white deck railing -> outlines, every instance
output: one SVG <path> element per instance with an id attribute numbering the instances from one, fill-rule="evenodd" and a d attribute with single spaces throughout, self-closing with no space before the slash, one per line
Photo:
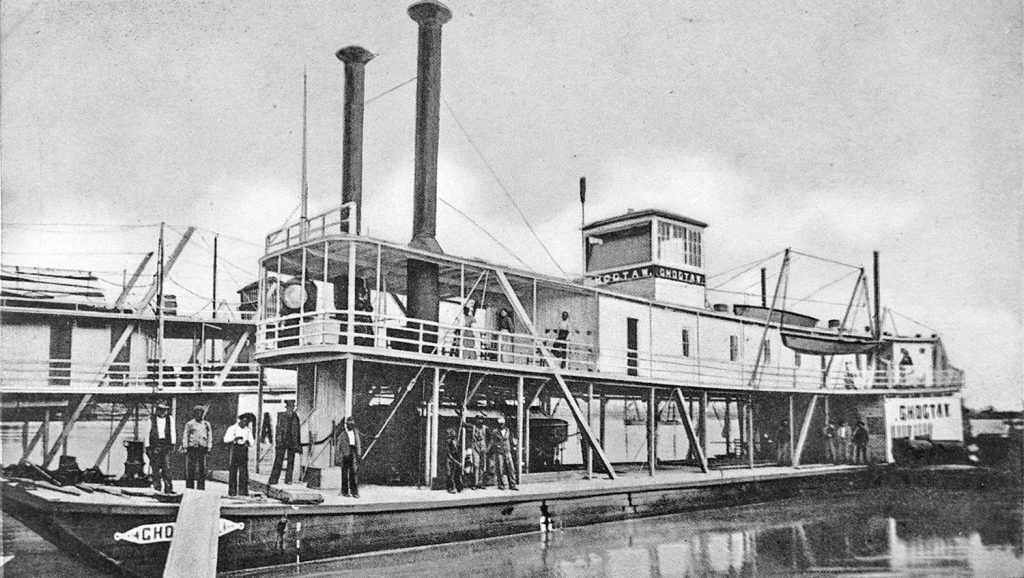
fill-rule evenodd
<path id="1" fill-rule="evenodd" d="M 351 213 L 352 204 L 345 204 L 326 212 L 289 225 L 271 233 L 266 236 L 266 253 L 271 253 L 329 236 L 343 234 L 351 234 L 354 229 L 354 220 Z"/>
<path id="2" fill-rule="evenodd" d="M 558 341 L 550 334 L 540 339 L 528 334 L 506 332 L 355 311 L 330 310 L 295 314 L 262 321 L 258 325 L 256 348 L 257 354 L 276 351 L 284 353 L 291 349 L 351 344 L 355 347 L 389 350 L 391 355 L 400 355 L 404 352 L 530 368 L 546 365 L 540 347 L 547 348 L 568 373 L 598 373 L 609 376 L 666 381 L 686 385 L 735 388 L 854 389 L 943 387 L 962 386 L 962 374 L 956 370 L 914 374 L 882 371 L 872 372 L 833 367 L 826 377 L 821 369 L 762 366 L 752 379 L 753 364 L 658 354 L 620 349 L 598 348 L 597 344 L 574 335 L 564 342 Z"/>
<path id="3" fill-rule="evenodd" d="M 0 392 L 7 393 L 14 391 L 42 392 L 75 389 L 102 388 L 112 391 L 143 388 L 159 389 L 170 388 L 186 388 L 197 390 L 246 387 L 257 388 L 260 374 L 258 363 L 237 363 L 229 370 L 221 383 L 217 385 L 224 371 L 225 365 L 216 363 L 196 364 L 164 364 L 162 373 L 155 362 L 147 365 L 144 369 L 132 368 L 129 363 L 115 363 L 105 370 L 100 364 L 89 364 L 62 360 L 8 359 L 0 368 Z"/>

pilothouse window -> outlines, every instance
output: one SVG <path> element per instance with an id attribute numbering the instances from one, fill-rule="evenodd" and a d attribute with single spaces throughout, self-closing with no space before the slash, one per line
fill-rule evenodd
<path id="1" fill-rule="evenodd" d="M 702 267 L 702 236 L 701 231 L 672 223 L 658 222 L 658 259 L 665 263 Z"/>

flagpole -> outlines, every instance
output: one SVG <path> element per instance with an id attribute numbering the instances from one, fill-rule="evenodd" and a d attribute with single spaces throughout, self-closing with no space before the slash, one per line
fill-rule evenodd
<path id="1" fill-rule="evenodd" d="M 585 280 L 586 276 L 587 241 L 583 233 L 583 229 L 586 223 L 585 211 L 586 193 L 586 177 L 580 177 L 579 182 L 579 193 L 581 208 L 581 248 L 582 280 Z"/>

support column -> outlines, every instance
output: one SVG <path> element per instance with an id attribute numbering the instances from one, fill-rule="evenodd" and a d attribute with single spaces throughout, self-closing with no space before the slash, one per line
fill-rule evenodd
<path id="1" fill-rule="evenodd" d="M 700 400 L 698 404 L 698 411 L 699 411 L 697 424 L 698 434 L 700 442 L 701 453 L 705 456 L 708 455 L 707 432 L 707 422 L 706 417 L 708 402 L 708 395 L 706 391 L 701 393 Z"/>
<path id="2" fill-rule="evenodd" d="M 593 464 L 592 453 L 587 445 L 583 443 L 584 453 L 584 457 L 586 469 L 586 475 L 587 479 L 591 479 L 593 474 Z M 592 427 L 592 407 L 594 391 L 593 383 L 588 383 L 587 406 L 587 418 L 588 426 Z M 602 431 L 600 437 L 600 442 L 604 445 L 603 435 Z"/>
<path id="3" fill-rule="evenodd" d="M 440 378 L 439 369 L 435 368 L 433 374 L 429 412 L 429 430 L 430 434 L 429 445 L 430 452 L 427 461 L 429 469 L 428 480 L 428 487 L 433 487 L 434 480 L 438 474 L 438 458 L 439 398 Z"/>
<path id="4" fill-rule="evenodd" d="M 50 454 L 49 436 L 50 424 L 50 409 L 46 408 L 43 415 L 42 430 L 42 435 L 43 453 L 44 457 Z"/>
<path id="5" fill-rule="evenodd" d="M 789 407 L 789 417 L 788 421 L 789 435 L 789 448 L 791 465 L 795 468 L 796 462 L 794 449 L 794 422 L 795 418 L 794 397 L 791 393 L 788 397 Z"/>
<path id="6" fill-rule="evenodd" d="M 808 435 L 817 401 L 819 396 L 813 395 L 808 405 L 803 422 L 801 427 L 799 439 L 796 446 L 793 462 L 795 467 L 799 465 Z"/>
<path id="7" fill-rule="evenodd" d="M 516 480 L 517 484 L 522 484 L 523 461 L 524 423 L 524 416 L 526 412 L 524 408 L 525 401 L 524 396 L 524 378 L 520 376 L 517 381 L 517 386 L 516 409 L 517 413 L 516 417 L 517 429 L 516 462 Z"/>
<path id="8" fill-rule="evenodd" d="M 747 425 L 747 429 L 749 440 L 748 463 L 749 468 L 753 470 L 755 455 L 755 445 L 756 437 L 754 427 L 753 411 L 754 412 L 753 396 L 748 394 Z"/>
<path id="9" fill-rule="evenodd" d="M 648 390 L 647 409 L 647 450 L 648 472 L 650 476 L 655 476 L 657 453 L 656 449 L 657 439 L 656 393 L 653 387 Z"/>
<path id="10" fill-rule="evenodd" d="M 351 355 L 345 358 L 345 364 L 343 412 L 346 417 L 353 416 L 353 403 L 354 375 L 354 359 Z M 436 377 L 436 369 L 435 374 Z"/>
<path id="11" fill-rule="evenodd" d="M 607 396 L 601 395 L 599 399 L 599 439 L 603 448 L 606 444 L 606 408 L 608 401 Z"/>
<path id="12" fill-rule="evenodd" d="M 690 446 L 698 461 L 699 467 L 703 473 L 708 473 L 709 469 L 707 463 L 706 454 L 702 448 L 702 444 L 698 440 L 693 421 L 690 415 L 685 410 L 686 403 L 681 390 L 677 388 L 673 391 L 674 399 L 678 405 Z"/>

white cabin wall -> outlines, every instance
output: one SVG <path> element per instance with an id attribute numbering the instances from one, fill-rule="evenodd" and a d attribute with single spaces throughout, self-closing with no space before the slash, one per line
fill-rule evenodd
<path id="1" fill-rule="evenodd" d="M 646 375 L 649 367 L 648 361 L 650 352 L 649 309 L 647 305 L 600 295 L 598 310 L 598 321 L 601 328 L 599 339 L 599 350 L 600 354 L 598 363 L 600 371 L 625 374 L 627 369 L 626 344 L 627 318 L 638 318 L 637 336 L 639 364 L 637 369 L 640 375 Z"/>
<path id="2" fill-rule="evenodd" d="M 77 323 L 73 326 L 71 343 L 72 349 L 72 363 L 87 368 L 97 369 L 105 361 L 111 350 L 111 328 L 107 326 L 90 326 Z"/>
<path id="3" fill-rule="evenodd" d="M 48 367 L 46 362 L 49 358 L 50 325 L 37 323 L 15 323 L 5 320 L 0 330 L 0 355 L 5 361 L 5 367 L 0 368 L 5 379 L 15 379 L 27 383 L 45 383 L 48 375 Z"/>
<path id="4" fill-rule="evenodd" d="M 703 308 L 705 304 L 706 296 L 705 286 L 703 286 L 679 282 L 674 280 L 656 278 L 653 279 L 654 285 L 653 298 L 657 301 L 679 305 L 698 308 Z"/>

